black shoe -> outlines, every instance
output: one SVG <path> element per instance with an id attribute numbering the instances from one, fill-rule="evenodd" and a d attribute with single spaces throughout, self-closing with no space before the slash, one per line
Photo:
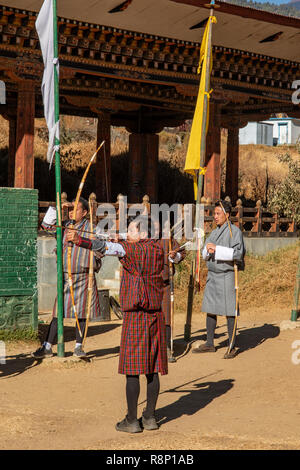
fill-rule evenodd
<path id="1" fill-rule="evenodd" d="M 204 344 L 198 347 L 194 347 L 196 348 L 192 349 L 192 353 L 200 353 L 215 352 L 216 350 L 217 349 L 213 346 L 210 346 L 206 344 Z"/>
<path id="2" fill-rule="evenodd" d="M 43 345 L 38 349 L 30 355 L 36 359 L 41 359 L 51 357 L 53 356 L 53 352 L 51 348 L 49 349 L 45 349 L 47 348 Z"/>
<path id="3" fill-rule="evenodd" d="M 147 430 L 157 430 L 159 427 L 157 423 L 154 415 L 148 418 L 147 419 L 144 415 L 144 409 L 142 416 L 142 424 L 144 429 Z"/>
<path id="4" fill-rule="evenodd" d="M 142 432 L 142 429 L 137 419 L 131 423 L 128 421 L 127 416 L 122 420 L 123 421 L 117 423 L 115 427 L 117 431 L 132 433 L 137 433 Z"/>
<path id="5" fill-rule="evenodd" d="M 232 350 L 226 352 L 224 356 L 224 359 L 229 359 L 234 358 L 238 353 L 238 349 L 236 348 L 235 348 L 231 349 Z"/>
<path id="6" fill-rule="evenodd" d="M 73 355 L 74 356 L 81 358 L 86 357 L 86 353 L 83 350 L 81 345 L 76 347 L 75 347 Z"/>

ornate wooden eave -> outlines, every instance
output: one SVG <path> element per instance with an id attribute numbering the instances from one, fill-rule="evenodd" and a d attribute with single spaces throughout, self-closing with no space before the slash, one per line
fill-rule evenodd
<path id="1" fill-rule="evenodd" d="M 62 109 L 72 113 L 71 96 L 78 93 L 83 97 L 82 101 L 88 100 L 84 113 L 94 113 L 102 100 L 103 108 L 122 116 L 128 103 L 127 113 L 136 113 L 138 105 L 151 110 L 158 108 L 169 113 L 182 111 L 184 118 L 192 117 L 197 94 L 199 77 L 197 73 L 200 43 L 178 40 L 67 19 L 59 17 L 59 53 L 61 69 L 61 77 L 60 90 L 63 97 Z M 241 103 L 243 107 L 243 114 L 252 116 L 252 108 L 247 106 L 253 102 L 262 108 L 263 103 L 267 113 L 273 112 L 274 102 L 285 105 L 290 113 L 299 111 L 291 104 L 292 84 L 299 76 L 300 63 L 221 46 L 213 46 L 212 88 L 219 90 L 215 94 L 215 99 L 220 99 L 223 105 L 222 113 L 227 114 L 229 109 L 238 111 L 237 104 Z M 17 82 L 26 79 L 36 81 L 36 89 L 38 93 L 42 74 L 42 62 L 39 43 L 35 27 L 36 13 L 0 6 L 0 68 L 1 78 L 7 83 L 8 99 L 13 101 Z M 37 105 L 41 102 L 38 98 Z"/>

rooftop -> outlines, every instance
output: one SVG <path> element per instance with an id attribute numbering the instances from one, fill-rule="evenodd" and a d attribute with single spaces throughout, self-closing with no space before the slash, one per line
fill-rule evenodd
<path id="1" fill-rule="evenodd" d="M 125 2 L 121 0 L 65 0 L 58 3 L 58 16 L 73 21 L 86 23 L 87 27 L 100 25 L 148 34 L 155 36 L 196 43 L 201 42 L 205 24 L 209 14 L 209 10 L 205 5 L 207 0 L 128 0 L 127 8 L 115 13 L 110 13 L 111 10 Z M 246 7 L 235 5 L 221 1 L 216 1 L 217 7 L 215 13 L 218 22 L 213 31 L 213 45 L 241 50 L 300 63 L 300 18 L 288 17 Z M 22 10 L 30 11 L 34 14 L 40 10 L 43 0 L 0 0 L 0 6 Z"/>

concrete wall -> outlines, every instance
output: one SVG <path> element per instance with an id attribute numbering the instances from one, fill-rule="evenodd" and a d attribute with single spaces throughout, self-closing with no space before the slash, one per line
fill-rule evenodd
<path id="1" fill-rule="evenodd" d="M 273 124 L 261 123 L 257 123 L 257 139 L 256 143 L 259 144 L 273 146 Z"/>
<path id="2" fill-rule="evenodd" d="M 265 122 L 249 122 L 246 127 L 239 129 L 239 144 L 242 145 L 254 144 L 273 145 L 273 124 Z"/>
<path id="3" fill-rule="evenodd" d="M 262 256 L 267 253 L 278 249 L 285 248 L 291 245 L 295 245 L 295 250 L 297 247 L 297 243 L 299 242 L 299 238 L 295 237 L 260 237 L 262 238 L 256 237 L 244 237 L 244 240 L 247 253 L 255 255 Z"/>
<path id="4" fill-rule="evenodd" d="M 275 141 L 279 144 L 295 144 L 300 136 L 300 120 L 298 119 L 287 118 L 287 119 L 281 118 L 283 119 L 271 119 L 267 121 L 261 121 L 268 124 L 273 123 L 273 137 Z M 287 136 L 283 135 L 281 137 L 284 137 L 284 141 L 280 138 L 279 132 L 280 134 L 280 124 L 286 124 Z M 285 134 L 285 132 L 282 133 Z"/>
<path id="5" fill-rule="evenodd" d="M 296 121 L 296 119 L 292 121 L 291 134 L 291 143 L 293 144 L 297 143 L 298 139 L 300 139 L 300 121 L 298 118 Z"/>
<path id="6" fill-rule="evenodd" d="M 257 142 L 257 130 L 256 123 L 254 122 L 249 122 L 245 127 L 240 129 L 239 132 L 239 145 L 256 144 Z"/>
<path id="7" fill-rule="evenodd" d="M 43 235 L 38 237 L 38 290 L 39 312 L 51 312 L 56 294 L 56 258 L 53 252 L 56 246 L 56 241 L 54 236 Z M 96 274 L 97 284 L 99 289 L 109 289 L 111 295 L 118 295 L 119 291 L 119 271 L 120 263 L 116 257 L 105 257 L 102 261 L 102 266 L 100 272 Z M 249 238 L 245 237 L 245 243 L 247 252 L 256 255 L 262 255 L 269 251 L 297 243 L 297 238 Z"/>

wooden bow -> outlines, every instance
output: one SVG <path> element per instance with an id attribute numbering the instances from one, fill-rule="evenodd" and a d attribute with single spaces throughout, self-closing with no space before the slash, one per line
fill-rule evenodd
<path id="1" fill-rule="evenodd" d="M 72 249 L 73 243 L 69 241 L 68 246 L 68 279 L 71 297 L 73 311 L 81 339 L 82 337 L 81 329 L 79 325 L 78 316 L 75 303 L 75 299 L 73 286 L 72 271 L 72 264 L 71 260 L 72 256 Z M 73 217 L 76 217 L 76 214 L 79 201 L 85 181 L 90 168 L 95 159 L 98 152 L 104 144 L 106 142 L 102 140 L 102 142 L 96 151 L 91 158 L 80 183 L 78 191 L 75 200 L 73 211 Z M 74 229 L 76 222 L 74 218 L 69 226 L 70 229 Z"/>
<path id="2" fill-rule="evenodd" d="M 86 324 L 84 336 L 82 344 L 82 348 L 84 345 L 87 334 L 91 308 L 93 291 L 94 275 L 94 255 L 92 250 L 90 250 L 89 257 L 89 265 L 88 286 L 88 296 L 87 305 Z M 90 224 L 90 231 L 93 232 L 93 217 L 91 201 L 91 195 L 89 198 L 89 202 Z"/>
<path id="3" fill-rule="evenodd" d="M 238 307 L 238 267 L 236 262 L 234 259 L 234 265 L 235 285 L 236 298 L 235 307 L 235 319 L 234 326 L 230 343 L 227 350 L 226 354 L 229 354 L 232 349 L 232 347 L 234 339 L 236 332 L 237 325 Z M 230 222 L 228 217 L 225 218 L 227 218 L 227 223 L 229 228 L 230 234 L 231 240 L 232 238 L 232 232 Z M 223 205 L 221 201 L 219 201 L 222 209 L 226 217 L 226 213 L 226 212 Z"/>
<path id="4" fill-rule="evenodd" d="M 170 347 L 171 351 L 171 355 L 173 358 L 173 344 L 174 324 L 174 283 L 173 268 L 173 264 L 169 259 L 169 270 L 170 290 L 170 309 L 171 337 L 170 339 L 171 343 Z M 172 240 L 171 235 L 170 233 L 169 244 L 169 252 L 173 251 L 172 250 Z"/>

